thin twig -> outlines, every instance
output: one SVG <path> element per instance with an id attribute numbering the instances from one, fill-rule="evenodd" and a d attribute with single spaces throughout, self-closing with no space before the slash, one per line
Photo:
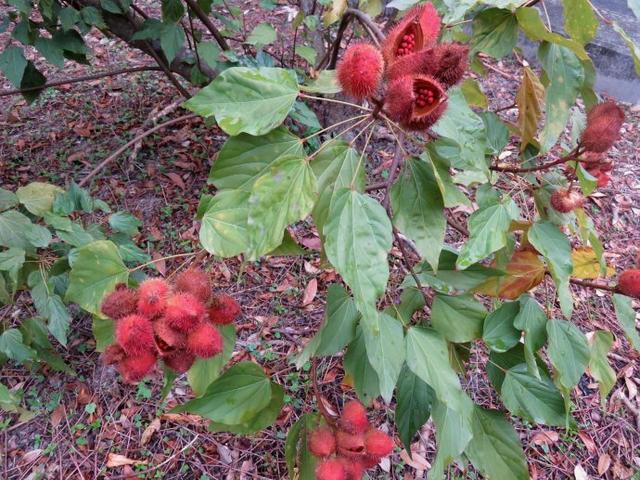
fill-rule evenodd
<path id="1" fill-rule="evenodd" d="M 618 287 L 590 281 L 576 278 L 570 278 L 570 283 L 583 287 L 587 288 L 603 290 L 609 291 L 614 293 L 618 292 Z"/>
<path id="2" fill-rule="evenodd" d="M 331 58 L 328 67 L 329 71 L 335 69 L 337 63 L 338 55 L 343 36 L 346 29 L 354 17 L 352 14 L 345 14 L 342 18 L 335 38 L 333 43 L 330 49 Z M 324 58 L 319 66 L 320 68 L 324 67 Z"/>
<path id="3" fill-rule="evenodd" d="M 521 167 L 498 165 L 490 166 L 489 168 L 494 171 L 514 173 L 524 173 L 545 170 L 578 158 L 582 152 L 580 148 L 578 146 L 568 154 L 554 161 L 531 167 Z"/>
<path id="4" fill-rule="evenodd" d="M 184 97 L 188 100 L 191 96 L 190 93 L 186 90 L 178 80 L 170 69 L 168 62 L 156 52 L 152 45 L 146 40 L 142 40 L 143 44 L 145 45 L 148 52 L 156 61 L 167 77 L 180 93 Z"/>
<path id="5" fill-rule="evenodd" d="M 197 114 L 188 114 L 165 122 L 143 132 L 121 147 L 95 167 L 92 171 L 79 182 L 79 186 L 84 186 L 100 171 L 107 165 L 116 159 L 121 154 L 141 139 L 144 138 L 157 131 L 170 126 L 193 118 L 197 118 Z"/>
<path id="6" fill-rule="evenodd" d="M 378 26 L 371 18 L 368 14 L 357 9 L 351 8 L 347 8 L 344 14 L 350 14 L 354 16 L 361 24 L 368 29 L 374 34 L 375 38 L 372 38 L 378 46 L 385 39 L 385 35 Z"/>
<path id="7" fill-rule="evenodd" d="M 313 357 L 311 360 L 311 367 L 310 374 L 312 382 L 312 386 L 314 394 L 318 407 L 318 409 L 321 414 L 330 425 L 335 426 L 336 420 L 334 416 L 329 412 L 324 404 L 323 397 L 322 397 L 317 377 L 317 358 Z"/>
<path id="8" fill-rule="evenodd" d="M 403 263 L 415 282 L 417 287 L 421 293 L 427 305 L 430 300 L 423 288 L 423 286 L 419 278 L 415 272 L 409 260 L 409 256 L 403 244 L 403 240 L 398 232 L 394 226 L 393 230 L 393 234 L 397 244 L 401 252 L 402 258 Z"/>
<path id="9" fill-rule="evenodd" d="M 196 0 L 185 0 L 185 1 L 189 7 L 195 14 L 205 26 L 214 37 L 217 42 L 224 51 L 231 50 L 225 39 L 218 29 L 215 26 L 211 20 L 204 11 L 199 5 Z"/>

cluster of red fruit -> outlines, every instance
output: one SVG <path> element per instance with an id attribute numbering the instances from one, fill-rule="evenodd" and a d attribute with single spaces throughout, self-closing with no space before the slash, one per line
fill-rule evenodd
<path id="1" fill-rule="evenodd" d="M 447 90 L 461 79 L 468 66 L 468 47 L 458 43 L 436 44 L 441 26 L 441 20 L 435 8 L 430 2 L 410 9 L 400 22 L 389 33 L 382 46 L 382 51 L 367 43 L 355 44 L 348 48 L 337 68 L 338 81 L 346 93 L 358 99 L 370 98 L 382 105 L 386 114 L 407 129 L 422 130 L 430 127 L 442 116 L 447 106 Z M 383 101 L 372 98 L 381 87 L 384 80 L 387 85 Z"/>
<path id="2" fill-rule="evenodd" d="M 178 275 L 173 286 L 158 277 L 143 281 L 136 291 L 121 284 L 103 300 L 101 311 L 116 322 L 116 342 L 108 347 L 102 356 L 105 364 L 116 364 L 125 381 L 130 383 L 141 380 L 153 368 L 159 356 L 167 366 L 178 373 L 186 372 L 197 358 L 210 358 L 223 351 L 223 338 L 216 325 L 230 324 L 240 314 L 240 307 L 234 299 L 224 294 L 214 294 L 208 276 L 200 270 L 191 268 Z"/>
<path id="3" fill-rule="evenodd" d="M 611 100 L 594 106 L 587 114 L 587 124 L 579 140 L 579 147 L 582 151 L 579 161 L 586 170 L 593 176 L 597 178 L 597 184 L 600 188 L 606 186 L 610 179 L 609 174 L 613 167 L 612 161 L 604 155 L 620 137 L 620 130 L 625 118 L 622 109 Z M 556 210 L 562 213 L 568 213 L 583 205 L 585 200 L 581 194 L 570 187 L 557 189 L 551 196 L 551 206 Z"/>
<path id="4" fill-rule="evenodd" d="M 357 401 L 352 401 L 345 404 L 341 417 L 335 427 L 321 426 L 309 433 L 308 438 L 308 448 L 313 455 L 321 459 L 316 468 L 316 480 L 361 480 L 365 470 L 374 467 L 384 457 L 390 454 L 393 450 L 394 444 L 392 439 L 383 432 L 370 426 L 364 406 Z"/>
<path id="5" fill-rule="evenodd" d="M 618 284 L 618 290 L 625 295 L 636 298 L 640 298 L 640 269 L 630 269 L 621 273 L 619 277 Z"/>

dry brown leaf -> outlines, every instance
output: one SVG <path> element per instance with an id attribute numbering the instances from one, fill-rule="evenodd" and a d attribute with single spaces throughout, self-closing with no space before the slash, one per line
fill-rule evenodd
<path id="1" fill-rule="evenodd" d="M 588 452 L 591 454 L 595 454 L 596 452 L 596 446 L 594 442 L 589 435 L 582 431 L 581 430 L 578 434 L 578 435 L 582 440 L 586 447 Z"/>
<path id="2" fill-rule="evenodd" d="M 544 279 L 545 271 L 545 267 L 536 253 L 529 251 L 519 251 L 514 253 L 504 269 L 506 273 L 504 276 L 496 277 L 492 277 L 475 289 L 476 293 L 483 293 L 491 296 L 513 300 L 517 298 L 522 294 L 534 288 Z"/>
<path id="3" fill-rule="evenodd" d="M 304 307 L 310 304 L 314 299 L 317 292 L 317 279 L 313 278 L 309 282 L 305 288 L 303 296 L 302 305 Z"/>
<path id="4" fill-rule="evenodd" d="M 144 446 L 152 438 L 153 434 L 159 430 L 161 425 L 161 422 L 159 418 L 155 418 L 143 432 L 141 438 L 141 446 Z"/>
<path id="5" fill-rule="evenodd" d="M 52 413 L 50 419 L 51 424 L 53 428 L 56 428 L 60 423 L 65 414 L 65 410 L 64 405 L 60 404 Z"/>
<path id="6" fill-rule="evenodd" d="M 588 475 L 582 466 L 579 463 L 575 465 L 574 472 L 575 480 L 589 480 L 589 476 Z"/>
<path id="7" fill-rule="evenodd" d="M 106 466 L 108 468 L 115 468 L 127 465 L 146 465 L 148 461 L 142 460 L 137 460 L 131 459 L 123 455 L 110 453 L 108 455 Z"/>
<path id="8" fill-rule="evenodd" d="M 402 460 L 408 465 L 412 467 L 417 470 L 425 471 L 431 469 L 431 464 L 422 456 L 412 451 L 412 457 L 408 457 L 410 456 L 404 448 L 400 453 Z"/>
<path id="9" fill-rule="evenodd" d="M 629 468 L 624 465 L 619 461 L 616 461 L 614 465 L 612 470 L 615 480 L 621 479 L 622 480 L 626 480 L 632 477 L 634 473 L 633 469 Z"/>
<path id="10" fill-rule="evenodd" d="M 174 172 L 170 172 L 165 174 L 169 179 L 173 183 L 177 186 L 184 190 L 186 189 L 186 186 L 181 176 Z"/>
<path id="11" fill-rule="evenodd" d="M 554 443 L 559 440 L 559 434 L 554 431 L 542 431 L 535 434 L 532 438 L 532 443 L 539 445 L 549 445 Z"/>
<path id="12" fill-rule="evenodd" d="M 199 426 L 207 423 L 199 416 L 191 414 L 180 413 L 176 414 L 171 413 L 161 414 L 160 420 L 164 421 L 168 421 L 181 424 L 187 424 Z"/>
<path id="13" fill-rule="evenodd" d="M 83 383 L 78 383 L 79 389 L 77 397 L 77 401 L 81 404 L 85 405 L 91 402 L 92 398 L 92 395 L 87 385 Z"/>
<path id="14" fill-rule="evenodd" d="M 159 252 L 154 252 L 152 256 L 155 265 L 159 273 L 164 277 L 166 274 L 166 262 L 163 257 Z"/>
<path id="15" fill-rule="evenodd" d="M 611 458 L 608 454 L 604 453 L 599 456 L 598 463 L 597 467 L 599 476 L 603 476 L 606 471 L 610 468 L 611 462 Z"/>
<path id="16" fill-rule="evenodd" d="M 25 453 L 22 458 L 22 462 L 25 463 L 30 463 L 34 461 L 40 457 L 42 455 L 43 449 L 35 449 Z"/>

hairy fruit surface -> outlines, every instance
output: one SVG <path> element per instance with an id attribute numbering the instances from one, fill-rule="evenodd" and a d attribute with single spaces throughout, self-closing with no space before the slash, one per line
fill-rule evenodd
<path id="1" fill-rule="evenodd" d="M 343 429 L 351 433 L 364 433 L 369 427 L 366 410 L 364 406 L 358 400 L 353 400 L 345 403 L 340 420 L 340 424 Z"/>
<path id="2" fill-rule="evenodd" d="M 190 293 L 204 303 L 208 303 L 212 295 L 212 287 L 208 275 L 200 269 L 194 268 L 190 268 L 180 273 L 175 280 L 175 287 L 177 291 L 182 292 Z"/>
<path id="3" fill-rule="evenodd" d="M 215 324 L 231 324 L 237 317 L 241 311 L 240 305 L 231 297 L 225 294 L 218 294 L 213 297 L 209 311 L 209 319 Z"/>
<path id="4" fill-rule="evenodd" d="M 550 199 L 551 206 L 557 211 L 561 213 L 568 213 L 572 211 L 576 208 L 581 207 L 584 203 L 585 199 L 578 191 L 561 188 L 553 192 Z"/>
<path id="5" fill-rule="evenodd" d="M 364 466 L 361 461 L 346 458 L 342 457 L 337 458 L 343 466 L 345 471 L 346 476 L 346 480 L 361 480 L 365 470 Z"/>
<path id="6" fill-rule="evenodd" d="M 119 362 L 118 368 L 126 383 L 132 383 L 142 380 L 150 371 L 153 367 L 156 361 L 156 354 L 152 351 L 144 351 L 136 355 L 127 356 Z"/>
<path id="7" fill-rule="evenodd" d="M 223 340 L 222 336 L 216 327 L 206 322 L 202 322 L 197 328 L 188 334 L 187 341 L 187 349 L 197 357 L 208 358 L 212 357 L 222 352 L 223 346 Z"/>
<path id="8" fill-rule="evenodd" d="M 640 298 L 640 269 L 631 269 L 623 272 L 620 276 L 618 282 L 618 287 L 619 291 L 628 296 L 636 298 Z"/>
<path id="9" fill-rule="evenodd" d="M 166 366 L 178 373 L 184 373 L 188 371 L 196 360 L 196 358 L 193 354 L 188 351 L 184 349 L 178 349 L 161 356 Z"/>
<path id="10" fill-rule="evenodd" d="M 118 343 L 114 343 L 108 346 L 107 346 L 101 357 L 103 364 L 107 365 L 111 365 L 119 363 L 123 359 L 125 358 L 126 354 L 122 348 Z"/>
<path id="11" fill-rule="evenodd" d="M 620 137 L 620 130 L 625 118 L 623 111 L 614 101 L 608 101 L 595 106 L 588 112 L 587 119 L 587 125 L 580 138 L 580 145 L 588 151 L 601 153 L 607 151 Z"/>
<path id="12" fill-rule="evenodd" d="M 430 2 L 410 9 L 395 27 L 388 34 L 382 46 L 384 59 L 388 66 L 405 56 L 422 50 L 433 45 L 436 41 L 440 32 L 441 23 L 440 18 L 435 8 Z"/>
<path id="13" fill-rule="evenodd" d="M 105 297 L 101 306 L 101 312 L 113 320 L 117 320 L 135 312 L 137 308 L 138 296 L 137 292 L 128 288 L 123 284 L 117 285 L 116 289 Z"/>
<path id="14" fill-rule="evenodd" d="M 337 459 L 327 459 L 319 462 L 316 468 L 316 480 L 346 480 L 346 473 L 344 468 L 341 462 Z"/>
<path id="15" fill-rule="evenodd" d="M 391 82 L 388 89 L 384 108 L 390 118 L 399 123 L 404 127 L 413 130 L 424 130 L 433 125 L 442 115 L 447 107 L 447 96 L 441 84 L 432 77 L 423 75 L 401 77 Z"/>
<path id="16" fill-rule="evenodd" d="M 335 453 L 336 447 L 336 440 L 333 431 L 326 427 L 320 427 L 310 432 L 308 439 L 308 447 L 312 454 L 317 457 L 327 457 Z"/>
<path id="17" fill-rule="evenodd" d="M 157 345 L 162 352 L 172 349 L 184 347 L 186 342 L 186 335 L 170 326 L 165 318 L 162 317 L 153 324 Z"/>
<path id="18" fill-rule="evenodd" d="M 372 95 L 376 90 L 381 81 L 384 68 L 384 62 L 381 53 L 372 45 L 364 43 L 351 45 L 346 51 L 337 67 L 337 78 L 345 93 L 357 99 L 363 99 Z"/>
<path id="19" fill-rule="evenodd" d="M 164 311 L 166 305 L 166 301 L 170 293 L 169 285 L 164 280 L 157 278 L 153 278 L 143 281 L 140 285 L 138 293 L 138 313 L 146 316 L 152 318 L 160 314 Z"/>
<path id="20" fill-rule="evenodd" d="M 176 293 L 167 300 L 167 304 L 164 315 L 165 320 L 170 327 L 180 332 L 188 332 L 194 330 L 201 322 L 206 312 L 206 309 L 202 302 L 190 293 Z"/>
<path id="21" fill-rule="evenodd" d="M 121 319 L 117 322 L 115 334 L 118 343 L 128 355 L 138 355 L 155 349 L 154 337 L 152 324 L 149 319 L 141 315 L 136 314 L 132 314 Z"/>
<path id="22" fill-rule="evenodd" d="M 388 435 L 381 431 L 376 429 L 369 429 L 365 436 L 365 449 L 367 454 L 380 458 L 389 455 L 393 450 L 394 444 L 392 439 Z"/>
<path id="23" fill-rule="evenodd" d="M 459 43 L 447 43 L 434 46 L 434 55 L 437 59 L 436 63 L 436 67 L 434 71 L 429 73 L 446 87 L 448 88 L 458 83 L 462 78 L 468 67 L 468 62 L 469 46 Z"/>
<path id="24" fill-rule="evenodd" d="M 338 430 L 336 433 L 336 444 L 338 453 L 344 457 L 356 459 L 361 457 L 365 452 L 365 442 L 363 433 L 352 433 L 342 430 Z"/>

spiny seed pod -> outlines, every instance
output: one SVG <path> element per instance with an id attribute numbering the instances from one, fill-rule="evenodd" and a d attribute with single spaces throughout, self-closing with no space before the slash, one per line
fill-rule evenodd
<path id="1" fill-rule="evenodd" d="M 211 284 L 208 275 L 201 270 L 196 268 L 191 268 L 184 271 L 177 276 L 175 280 L 175 287 L 177 291 L 190 293 L 204 303 L 208 303 L 211 298 L 212 290 Z"/>
<path id="2" fill-rule="evenodd" d="M 170 293 L 169 285 L 163 280 L 159 278 L 152 278 L 144 281 L 140 284 L 138 302 L 138 312 L 150 318 L 160 315 L 164 310 L 166 305 L 166 301 Z"/>
<path id="3" fill-rule="evenodd" d="M 620 276 L 618 282 L 618 290 L 624 294 L 631 297 L 640 298 L 640 270 L 636 269 L 631 269 L 623 272 Z"/>
<path id="4" fill-rule="evenodd" d="M 336 440 L 333 431 L 327 427 L 320 427 L 310 432 L 308 439 L 308 447 L 312 454 L 317 457 L 327 457 L 335 453 L 336 447 Z"/>
<path id="5" fill-rule="evenodd" d="M 101 358 L 103 364 L 108 365 L 119 363 L 126 355 L 124 351 L 121 346 L 117 343 L 113 343 L 107 347 L 103 353 Z"/>
<path id="6" fill-rule="evenodd" d="M 130 314 L 135 313 L 137 307 L 138 297 L 137 293 L 135 291 L 128 288 L 123 284 L 118 284 L 115 290 L 106 296 L 103 301 L 101 307 L 101 311 L 108 317 L 114 320 L 119 319 Z"/>
<path id="7" fill-rule="evenodd" d="M 588 151 L 595 152 L 605 152 L 620 138 L 620 130 L 624 121 L 625 117 L 621 108 L 612 101 L 608 101 L 592 107 L 587 116 L 587 125 L 580 138 L 580 145 Z"/>
<path id="8" fill-rule="evenodd" d="M 366 409 L 361 403 L 356 400 L 352 400 L 345 404 L 340 419 L 340 424 L 342 428 L 348 432 L 355 434 L 356 433 L 363 433 L 367 430 L 369 426 Z"/>
<path id="9" fill-rule="evenodd" d="M 120 361 L 118 368 L 126 383 L 133 383 L 142 380 L 149 372 L 153 367 L 156 361 L 156 354 L 152 351 L 144 351 L 137 355 L 133 356 L 128 356 Z"/>
<path id="10" fill-rule="evenodd" d="M 213 297 L 209 311 L 209 317 L 211 321 L 216 324 L 229 324 L 233 322 L 241 312 L 240 306 L 231 296 L 224 294 L 218 294 Z"/>
<path id="11" fill-rule="evenodd" d="M 336 445 L 338 454 L 347 458 L 356 459 L 365 454 L 365 442 L 363 433 L 353 433 L 353 434 L 343 430 L 338 430 L 336 433 Z"/>
<path id="12" fill-rule="evenodd" d="M 392 439 L 388 435 L 381 431 L 376 429 L 369 429 L 366 434 L 364 439 L 365 445 L 365 449 L 367 454 L 381 458 L 390 454 L 393 450 L 394 444 Z"/>
<path id="13" fill-rule="evenodd" d="M 568 213 L 572 211 L 576 208 L 581 207 L 584 203 L 585 199 L 579 192 L 569 189 L 561 188 L 553 192 L 550 201 L 552 207 L 557 211 L 561 213 Z"/>
<path id="14" fill-rule="evenodd" d="M 168 325 L 172 328 L 180 332 L 188 332 L 194 330 L 201 322 L 206 312 L 205 306 L 195 297 L 188 293 L 179 293 L 170 297 L 167 301 L 164 317 Z"/>
<path id="15" fill-rule="evenodd" d="M 610 176 L 606 173 L 602 172 L 600 172 L 597 178 L 597 187 L 600 188 L 607 186 L 610 180 Z"/>
<path id="16" fill-rule="evenodd" d="M 359 461 L 342 457 L 338 457 L 338 461 L 342 464 L 345 470 L 346 480 L 361 480 L 365 470 L 363 464 Z"/>
<path id="17" fill-rule="evenodd" d="M 411 76 L 419 74 L 432 75 L 438 70 L 438 65 L 439 59 L 434 48 L 424 50 L 403 56 L 399 58 L 393 63 L 389 65 L 386 74 L 388 79 L 392 81 L 398 78 L 406 76 Z"/>
<path id="18" fill-rule="evenodd" d="M 341 462 L 337 459 L 327 459 L 318 463 L 316 470 L 316 480 L 346 480 L 346 473 L 344 468 Z"/>
<path id="19" fill-rule="evenodd" d="M 115 334 L 118 343 L 128 355 L 137 355 L 154 350 L 155 346 L 154 340 L 153 327 L 149 319 L 141 315 L 136 314 L 132 314 L 121 319 L 117 322 Z"/>
<path id="20" fill-rule="evenodd" d="M 380 462 L 380 458 L 376 456 L 366 454 L 360 460 L 360 461 L 365 469 L 369 469 L 374 467 Z"/>
<path id="21" fill-rule="evenodd" d="M 218 329 L 209 323 L 203 322 L 197 328 L 188 334 L 187 341 L 187 349 L 198 357 L 209 358 L 219 354 L 223 349 L 223 339 Z"/>
<path id="22" fill-rule="evenodd" d="M 430 2 L 423 5 L 415 7 L 408 11 L 402 19 L 388 34 L 382 46 L 384 59 L 389 66 L 399 59 L 406 55 L 420 51 L 434 44 L 438 37 L 441 25 L 439 16 L 435 8 Z"/>
<path id="23" fill-rule="evenodd" d="M 188 371 L 196 360 L 196 357 L 191 353 L 184 349 L 177 349 L 162 356 L 163 361 L 167 367 L 178 373 L 184 373 Z"/>
<path id="24" fill-rule="evenodd" d="M 407 76 L 396 79 L 389 85 L 385 100 L 385 110 L 391 118 L 406 128 L 413 130 L 425 130 L 434 124 L 442 115 L 447 107 L 447 96 L 441 84 L 433 78 L 425 75 L 417 75 L 412 77 Z"/>
<path id="25" fill-rule="evenodd" d="M 393 80 L 388 86 L 385 98 L 384 110 L 391 119 L 397 122 L 401 123 L 410 119 L 413 111 L 413 106 L 415 99 L 413 89 L 413 77 L 408 75 Z"/>
<path id="26" fill-rule="evenodd" d="M 165 318 L 162 317 L 153 324 L 156 341 L 160 350 L 163 352 L 172 349 L 184 347 L 186 342 L 186 335 L 183 333 L 176 330 L 170 326 Z"/>
<path id="27" fill-rule="evenodd" d="M 345 93 L 357 99 L 364 99 L 374 94 L 381 80 L 384 67 L 384 62 L 381 53 L 372 45 L 364 43 L 359 43 L 351 46 L 347 49 L 337 67 L 337 78 Z"/>
<path id="28" fill-rule="evenodd" d="M 458 83 L 462 78 L 468 67 L 468 59 L 469 47 L 460 43 L 447 43 L 434 46 L 434 55 L 437 59 L 436 67 L 434 71 L 429 73 L 446 87 L 448 88 Z"/>

